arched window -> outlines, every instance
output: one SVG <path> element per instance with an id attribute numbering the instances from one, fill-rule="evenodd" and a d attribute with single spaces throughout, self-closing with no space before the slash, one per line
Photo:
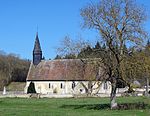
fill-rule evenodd
<path id="1" fill-rule="evenodd" d="M 75 87 L 75 82 L 73 80 L 72 85 L 72 89 L 76 88 Z"/>
<path id="2" fill-rule="evenodd" d="M 61 82 L 60 88 L 62 89 L 63 88 L 63 84 Z"/>
<path id="3" fill-rule="evenodd" d="M 49 88 L 51 88 L 51 84 L 49 82 Z"/>
<path id="4" fill-rule="evenodd" d="M 104 84 L 104 90 L 108 89 L 108 86 L 106 81 Z"/>

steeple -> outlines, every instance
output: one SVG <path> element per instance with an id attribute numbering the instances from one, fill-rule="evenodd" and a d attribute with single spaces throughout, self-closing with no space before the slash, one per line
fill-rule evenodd
<path id="1" fill-rule="evenodd" d="M 33 64 L 36 65 L 37 65 L 41 62 L 42 58 L 42 52 L 39 39 L 38 37 L 38 33 L 37 31 L 36 35 L 34 47 L 33 52 Z"/>

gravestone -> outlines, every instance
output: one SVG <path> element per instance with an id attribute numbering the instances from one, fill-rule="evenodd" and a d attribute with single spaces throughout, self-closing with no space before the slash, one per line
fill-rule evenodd
<path id="1" fill-rule="evenodd" d="M 4 85 L 3 91 L 3 95 L 7 94 L 6 93 L 6 87 Z"/>

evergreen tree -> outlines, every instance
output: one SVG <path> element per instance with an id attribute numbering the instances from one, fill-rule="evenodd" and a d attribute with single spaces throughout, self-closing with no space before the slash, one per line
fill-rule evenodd
<path id="1" fill-rule="evenodd" d="M 28 93 L 36 93 L 35 86 L 33 82 L 30 82 L 27 92 Z"/>
<path id="2" fill-rule="evenodd" d="M 150 40 L 148 38 L 147 45 L 146 46 L 150 47 Z"/>
<path id="3" fill-rule="evenodd" d="M 76 59 L 76 55 L 74 54 L 66 54 L 63 59 Z"/>
<path id="4" fill-rule="evenodd" d="M 95 45 L 94 49 L 101 49 L 100 43 L 97 41 L 96 45 Z"/>
<path id="5" fill-rule="evenodd" d="M 89 44 L 87 47 L 82 49 L 80 53 L 78 54 L 78 58 L 89 58 L 93 57 L 93 50 Z"/>
<path id="6" fill-rule="evenodd" d="M 53 59 L 62 59 L 60 55 L 55 55 L 57 56 Z"/>

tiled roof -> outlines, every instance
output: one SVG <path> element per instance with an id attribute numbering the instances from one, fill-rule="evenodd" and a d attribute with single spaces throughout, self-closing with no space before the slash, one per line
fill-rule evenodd
<path id="1" fill-rule="evenodd" d="M 38 32 L 36 35 L 36 37 L 34 46 L 34 50 L 32 51 L 37 52 L 41 52 L 42 51 L 41 48 L 38 36 Z"/>
<path id="2" fill-rule="evenodd" d="M 82 80 L 88 80 L 96 78 L 97 71 L 95 70 L 93 71 L 92 67 L 89 65 L 85 65 L 82 60 L 78 59 L 61 59 L 59 60 L 48 60 L 42 61 L 36 66 L 35 67 L 32 63 L 31 65 L 28 74 L 27 80 L 39 80 L 43 81 L 50 80 Z"/>

